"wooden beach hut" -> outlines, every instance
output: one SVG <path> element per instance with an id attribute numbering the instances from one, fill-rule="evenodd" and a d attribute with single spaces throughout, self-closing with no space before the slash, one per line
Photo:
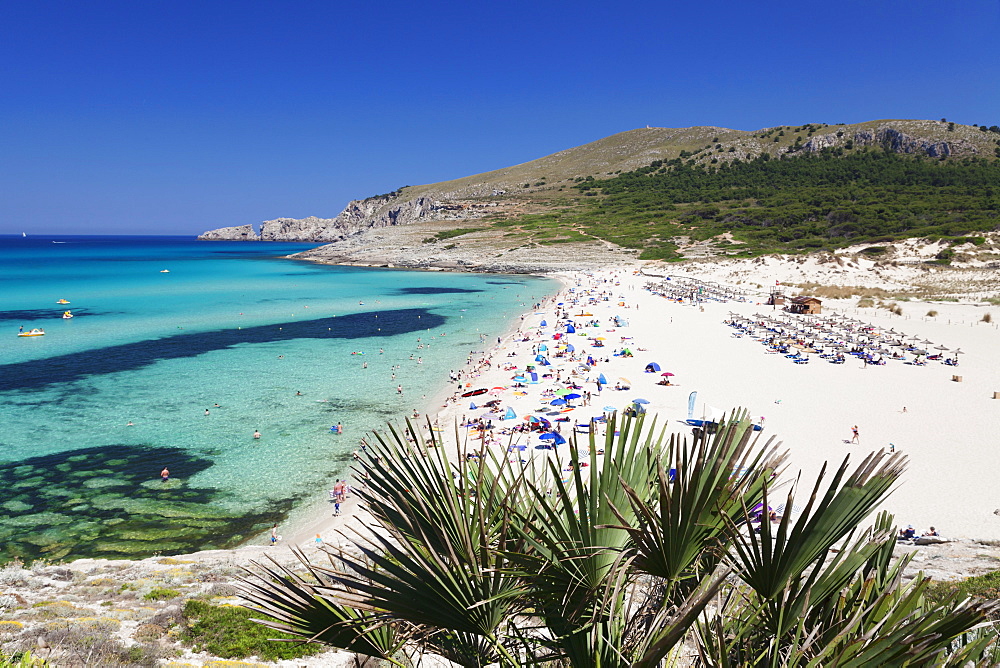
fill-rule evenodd
<path id="1" fill-rule="evenodd" d="M 791 299 L 789 304 L 787 310 L 793 313 L 800 314 L 811 314 L 816 315 L 821 314 L 821 300 L 815 297 L 809 296 L 799 296 Z"/>

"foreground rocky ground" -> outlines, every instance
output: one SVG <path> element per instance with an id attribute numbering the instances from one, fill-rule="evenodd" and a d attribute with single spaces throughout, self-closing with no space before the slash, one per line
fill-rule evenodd
<path id="1" fill-rule="evenodd" d="M 234 584 L 246 565 L 267 555 L 293 568 L 297 562 L 288 547 L 264 548 L 259 546 L 174 557 L 157 557 L 136 561 L 79 560 L 62 564 L 35 563 L 27 566 L 13 561 L 0 570 L 0 656 L 30 650 L 35 657 L 47 658 L 57 666 L 168 666 L 176 668 L 200 666 L 354 666 L 351 655 L 333 651 L 292 659 L 265 661 L 254 655 L 227 654 L 227 660 L 204 650 L 205 638 L 192 637 L 191 627 L 195 620 L 187 605 L 192 600 L 223 607 L 239 606 L 241 602 Z M 915 578 L 920 571 L 938 581 L 951 581 L 1000 569 L 1000 544 L 968 540 L 939 545 L 917 546 L 900 543 L 895 554 L 916 553 L 905 577 Z M 327 558 L 315 548 L 308 548 L 310 558 Z"/>

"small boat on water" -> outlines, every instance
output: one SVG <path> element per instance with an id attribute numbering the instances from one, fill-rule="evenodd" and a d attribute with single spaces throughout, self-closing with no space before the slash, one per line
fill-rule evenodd
<path id="1" fill-rule="evenodd" d="M 62 318 L 65 319 L 70 319 L 74 317 L 75 316 L 71 313 L 72 312 L 68 310 L 63 313 Z"/>
<path id="2" fill-rule="evenodd" d="M 44 336 L 45 334 L 44 330 L 36 328 L 30 330 L 26 332 L 19 332 L 18 335 L 20 337 L 29 337 Z"/>
<path id="3" fill-rule="evenodd" d="M 65 299 L 60 299 L 55 303 L 60 304 L 69 304 L 72 303 Z"/>
<path id="4" fill-rule="evenodd" d="M 170 270 L 166 269 L 162 270 L 160 270 L 160 273 L 170 273 Z"/>

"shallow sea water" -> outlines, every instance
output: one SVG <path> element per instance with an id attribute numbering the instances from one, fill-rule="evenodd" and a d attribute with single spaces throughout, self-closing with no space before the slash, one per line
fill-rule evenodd
<path id="1" fill-rule="evenodd" d="M 316 265 L 280 258 L 312 245 L 197 241 L 179 237 L 0 237 L 0 486 L 0 559 L 140 556 L 233 546 L 259 534 L 273 522 L 297 522 L 324 500 L 331 479 L 345 475 L 352 452 L 366 432 L 417 408 L 422 412 L 447 383 L 447 374 L 510 327 L 527 305 L 556 290 L 554 281 L 533 277 L 380 270 Z M 45 337 L 17 338 L 18 326 L 45 328 Z M 162 483 L 158 472 L 168 466 L 171 481 Z M 329 431 L 338 421 L 344 425 L 343 436 Z M 68 308 L 76 317 L 60 318 Z"/>

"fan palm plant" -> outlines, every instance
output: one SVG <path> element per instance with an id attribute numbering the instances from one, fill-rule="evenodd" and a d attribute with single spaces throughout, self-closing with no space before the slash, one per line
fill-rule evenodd
<path id="1" fill-rule="evenodd" d="M 953 601 L 928 605 L 920 582 L 902 585 L 902 563 L 892 564 L 892 522 L 882 513 L 870 529 L 856 529 L 897 483 L 906 463 L 902 456 L 871 455 L 853 472 L 845 459 L 824 488 L 822 473 L 798 519 L 787 513 L 777 525 L 758 518 L 778 492 L 786 456 L 772 440 L 761 444 L 743 413 L 736 413 L 711 437 L 679 438 L 643 416 L 610 421 L 602 442 L 595 436 L 525 463 L 491 451 L 476 452 L 456 432 L 451 444 L 440 443 L 434 430 L 409 423 L 374 433 L 358 466 L 372 531 L 352 537 L 351 553 L 327 548 L 327 564 L 313 564 L 300 551 L 301 570 L 255 563 L 241 583 L 245 600 L 266 616 L 261 622 L 299 637 L 398 663 L 401 653 L 432 653 L 464 666 L 662 666 L 683 645 L 690 650 L 688 663 L 713 666 L 852 665 L 916 665 L 923 661 L 974 661 L 996 646 L 992 632 L 977 630 L 995 606 Z M 786 508 L 792 509 L 797 484 L 787 490 Z"/>

